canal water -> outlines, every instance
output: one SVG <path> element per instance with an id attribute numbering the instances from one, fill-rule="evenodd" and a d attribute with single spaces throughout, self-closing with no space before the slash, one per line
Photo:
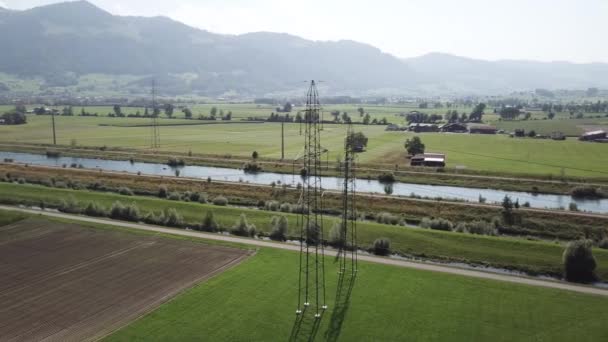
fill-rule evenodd
<path id="1" fill-rule="evenodd" d="M 178 169 L 180 177 L 198 178 L 205 179 L 209 177 L 215 180 L 269 185 L 273 182 L 280 184 L 289 184 L 294 186 L 301 181 L 300 176 L 267 172 L 252 174 L 237 169 L 201 166 L 189 166 L 171 167 L 165 164 L 122 161 L 72 157 L 50 157 L 43 155 L 26 153 L 0 152 L 0 160 L 11 159 L 16 162 L 36 165 L 59 166 L 77 164 L 89 169 L 102 169 L 102 170 L 168 176 L 175 176 Z M 514 201 L 518 200 L 520 204 L 529 203 L 531 208 L 546 208 L 550 209 L 569 208 L 570 203 L 575 203 L 579 210 L 596 213 L 608 213 L 608 199 L 591 200 L 587 199 L 575 199 L 568 195 L 539 194 L 491 189 L 426 185 L 396 182 L 392 186 L 392 195 L 405 196 L 416 196 L 432 198 L 440 197 L 446 199 L 478 202 L 480 196 L 486 199 L 486 203 L 500 203 L 506 194 Z M 385 194 L 385 185 L 376 180 L 369 180 L 359 179 L 356 183 L 356 191 L 362 192 Z M 329 190 L 341 190 L 343 180 L 338 177 L 322 177 L 322 188 Z"/>

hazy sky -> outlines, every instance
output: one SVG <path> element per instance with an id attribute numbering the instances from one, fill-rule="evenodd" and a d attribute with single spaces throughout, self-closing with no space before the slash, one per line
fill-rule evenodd
<path id="1" fill-rule="evenodd" d="M 305 0 L 127 0 L 90 0 L 96 5 L 114 14 L 151 16 L 164 15 L 193 26 L 214 32 L 235 34 L 258 31 L 284 32 L 316 40 L 330 40 L 349 39 L 371 44 L 399 57 L 410 57 L 432 52 L 443 52 L 483 59 L 523 59 L 549 61 L 562 60 L 577 62 L 608 62 L 608 0 Z M 0 6 L 21 9 L 61 1 L 57 0 L 0 0 Z"/>

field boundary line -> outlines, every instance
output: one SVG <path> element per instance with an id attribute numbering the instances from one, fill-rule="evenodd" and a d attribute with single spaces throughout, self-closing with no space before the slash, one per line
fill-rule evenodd
<path id="1" fill-rule="evenodd" d="M 608 290 L 595 287 L 575 284 L 554 280 L 544 280 L 521 276 L 507 275 L 478 270 L 473 270 L 460 267 L 394 259 L 368 255 L 360 255 L 358 259 L 368 262 L 419 270 L 450 274 L 525 285 L 557 289 L 581 293 L 608 297 Z M 205 239 L 210 240 L 228 242 L 293 251 L 299 251 L 299 246 L 282 243 L 215 234 L 186 230 L 168 228 L 137 223 L 133 223 L 65 214 L 61 213 L 14 207 L 0 205 L 0 209 L 25 213 L 92 223 L 102 224 L 151 232 L 161 233 Z M 328 248 L 328 252 L 336 251 Z"/>

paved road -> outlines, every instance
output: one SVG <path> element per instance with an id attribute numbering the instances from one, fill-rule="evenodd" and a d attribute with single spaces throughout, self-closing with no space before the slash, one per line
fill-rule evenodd
<path id="1" fill-rule="evenodd" d="M 359 260 L 375 263 L 428 271 L 501 281 L 512 283 L 565 290 L 608 297 L 608 290 L 588 286 L 578 285 L 562 282 L 499 274 L 448 266 L 408 261 L 365 255 L 360 255 Z M 246 244 L 255 246 L 295 251 L 299 251 L 299 246 L 282 243 L 215 234 L 205 233 L 187 230 L 166 228 L 142 224 L 122 222 L 110 220 L 71 215 L 61 213 L 2 206 L 0 209 L 18 211 L 31 214 L 40 214 L 45 216 L 69 219 L 84 222 L 96 223 L 154 232 L 201 238 L 212 240 Z M 335 250 L 328 249 L 326 254 L 335 253 Z"/>

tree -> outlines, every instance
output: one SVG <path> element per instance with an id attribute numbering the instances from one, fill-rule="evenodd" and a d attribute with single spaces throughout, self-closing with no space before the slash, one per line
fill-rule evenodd
<path id="1" fill-rule="evenodd" d="M 257 159 L 259 156 L 259 155 L 257 151 L 253 151 L 252 155 L 252 159 L 257 160 Z"/>
<path id="2" fill-rule="evenodd" d="M 4 119 L 4 124 L 7 125 L 16 125 L 25 124 L 27 123 L 27 119 L 25 114 L 13 110 L 13 111 L 3 114 L 0 118 Z"/>
<path id="3" fill-rule="evenodd" d="M 548 115 L 548 117 L 550 120 L 554 119 L 555 115 L 555 114 L 554 112 L 550 112 Z"/>
<path id="4" fill-rule="evenodd" d="M 333 122 L 339 122 L 340 112 L 341 111 L 332 111 L 331 114 L 334 118 Z"/>
<path id="5" fill-rule="evenodd" d="M 389 255 L 390 253 L 390 246 L 391 244 L 389 239 L 387 238 L 379 238 L 374 241 L 373 248 L 373 253 L 377 255 L 384 256 Z"/>
<path id="6" fill-rule="evenodd" d="M 120 117 L 122 117 L 122 113 L 120 105 L 115 105 L 114 104 L 113 109 L 115 116 Z"/>
<path id="7" fill-rule="evenodd" d="M 188 108 L 184 108 L 182 111 L 184 114 L 186 119 L 191 119 L 193 115 L 192 111 Z"/>
<path id="8" fill-rule="evenodd" d="M 255 234 L 256 229 L 254 225 L 253 224 L 249 224 L 246 216 L 243 212 L 243 214 L 241 214 L 239 218 L 231 230 L 231 233 L 238 236 L 254 236 Z"/>
<path id="9" fill-rule="evenodd" d="M 229 121 L 232 119 L 232 111 L 229 111 L 224 118 L 224 120 Z"/>
<path id="10" fill-rule="evenodd" d="M 365 136 L 363 132 L 358 132 L 356 133 L 351 133 L 351 134 L 347 136 L 347 146 L 351 147 L 354 150 L 361 150 L 367 147 L 368 142 L 368 138 Z"/>
<path id="11" fill-rule="evenodd" d="M 573 241 L 568 244 L 563 254 L 564 274 L 566 280 L 573 282 L 590 283 L 598 280 L 595 271 L 597 264 L 592 252 L 592 242 L 587 240 L 581 240 L 577 241 Z"/>
<path id="12" fill-rule="evenodd" d="M 202 230 L 212 232 L 214 232 L 219 230 L 219 225 L 216 221 L 214 217 L 214 215 L 212 211 L 207 211 L 203 219 L 201 226 Z"/>
<path id="13" fill-rule="evenodd" d="M 169 103 L 164 105 L 164 109 L 165 115 L 169 118 L 171 118 L 173 116 L 174 110 L 174 105 Z"/>
<path id="14" fill-rule="evenodd" d="M 342 115 L 342 121 L 345 123 L 351 123 L 351 119 L 347 112 L 343 112 Z"/>
<path id="15" fill-rule="evenodd" d="M 287 239 L 288 221 L 286 217 L 282 215 L 283 216 L 274 216 L 271 220 L 271 225 L 272 229 L 269 236 L 271 240 L 280 241 L 284 241 Z"/>
<path id="16" fill-rule="evenodd" d="M 486 104 L 482 103 L 478 103 L 475 107 L 469 116 L 469 120 L 472 121 L 477 122 L 481 122 L 486 106 Z"/>
<path id="17" fill-rule="evenodd" d="M 293 108 L 293 105 L 289 102 L 287 102 L 283 107 L 283 112 L 291 112 Z"/>
<path id="18" fill-rule="evenodd" d="M 468 121 L 468 117 L 466 113 L 463 112 L 461 115 L 460 119 L 460 123 L 464 123 Z"/>
<path id="19" fill-rule="evenodd" d="M 218 111 L 217 106 L 216 108 L 215 106 L 211 108 L 210 113 L 211 117 L 214 118 L 216 117 Z"/>
<path id="20" fill-rule="evenodd" d="M 507 107 L 503 107 L 500 111 L 499 114 L 502 119 L 505 120 L 513 120 L 517 118 L 520 114 L 520 110 L 516 107 L 512 107 L 511 106 Z"/>
<path id="21" fill-rule="evenodd" d="M 149 111 L 148 107 L 145 107 L 144 113 L 144 117 L 149 117 Z"/>
<path id="22" fill-rule="evenodd" d="M 363 118 L 363 124 L 368 125 L 370 124 L 370 119 L 371 119 L 369 114 L 367 112 Z"/>
<path id="23" fill-rule="evenodd" d="M 511 199 L 508 195 L 505 195 L 502 202 L 502 210 L 501 212 L 503 217 L 503 221 L 507 224 L 513 224 L 514 221 L 513 216 L 513 211 L 514 205 Z"/>
<path id="24" fill-rule="evenodd" d="M 418 136 L 414 136 L 411 140 L 407 139 L 405 143 L 405 148 L 411 156 L 412 155 L 423 154 L 425 150 L 425 146 L 422 142 L 420 138 Z"/>
<path id="25" fill-rule="evenodd" d="M 362 117 L 363 117 L 365 113 L 364 108 L 360 107 L 357 110 L 361 118 Z"/>

